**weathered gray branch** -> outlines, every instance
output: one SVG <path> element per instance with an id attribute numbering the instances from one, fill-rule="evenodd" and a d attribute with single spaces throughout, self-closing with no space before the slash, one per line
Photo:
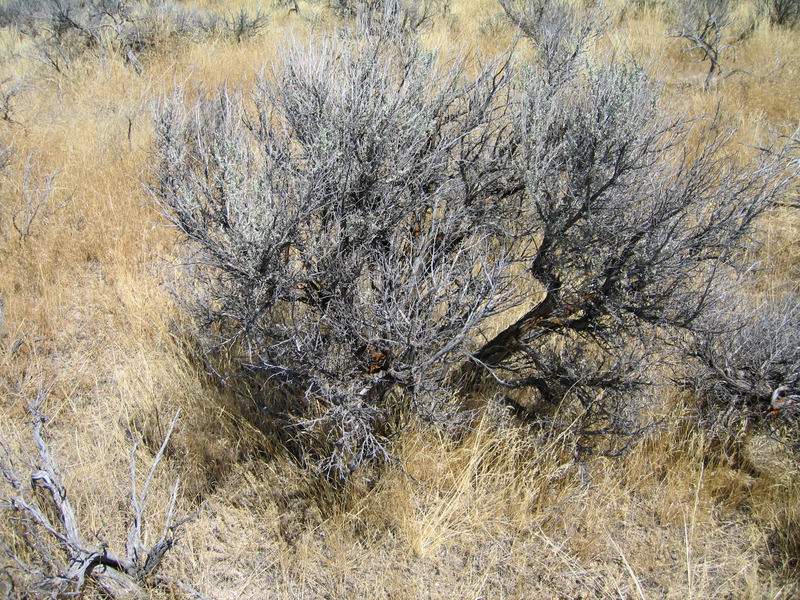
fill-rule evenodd
<path id="1" fill-rule="evenodd" d="M 93 548 L 81 537 L 79 521 L 70 501 L 58 466 L 41 432 L 48 419 L 41 413 L 41 405 L 47 395 L 47 390 L 40 389 L 36 401 L 27 403 L 32 420 L 32 436 L 37 447 L 38 461 L 24 460 L 25 467 L 32 470 L 29 484 L 14 469 L 14 454 L 5 440 L 1 440 L 4 455 L 0 461 L 0 474 L 13 491 L 9 498 L 8 507 L 22 516 L 27 530 L 26 540 L 45 567 L 37 568 L 25 563 L 8 548 L 4 548 L 19 570 L 34 578 L 34 591 L 43 591 L 54 596 L 81 593 L 88 578 L 115 598 L 147 598 L 142 586 L 158 567 L 165 553 L 176 543 L 178 530 L 192 515 L 177 523 L 173 517 L 178 495 L 179 481 L 174 485 L 162 535 L 157 543 L 148 549 L 143 542 L 144 514 L 153 477 L 179 416 L 177 411 L 150 469 L 141 493 L 137 494 L 135 482 L 136 470 L 135 465 L 137 442 L 131 453 L 131 503 L 133 518 L 129 531 L 126 556 L 119 556 L 110 551 L 105 541 Z M 45 489 L 50 506 L 43 505 L 44 497 L 33 493 L 35 488 Z M 52 521 L 48 514 L 54 514 L 58 521 Z M 54 546 L 56 551 L 45 550 Z M 62 553 L 66 560 L 59 557 Z"/>

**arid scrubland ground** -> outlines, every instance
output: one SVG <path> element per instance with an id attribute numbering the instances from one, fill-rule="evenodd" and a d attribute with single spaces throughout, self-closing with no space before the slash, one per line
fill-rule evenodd
<path id="1" fill-rule="evenodd" d="M 516 422 L 491 401 L 457 439 L 410 425 L 395 446 L 403 466 L 354 474 L 351 484 L 338 489 L 295 462 L 254 406 L 244 403 L 207 374 L 186 331 L 187 318 L 164 285 L 164 268 L 177 253 L 175 231 L 166 226 L 144 186 L 153 178 L 153 106 L 175 89 L 252 82 L 285 40 L 335 26 L 339 17 L 323 4 L 269 5 L 245 4 L 269 17 L 263 28 L 240 38 L 222 30 L 209 35 L 163 36 L 131 62 L 123 53 L 94 51 L 49 63 L 31 38 L 8 26 L 0 30 L 0 87 L 6 102 L 0 115 L 0 142 L 9 149 L 0 187 L 0 433 L 9 452 L 35 451 L 26 401 L 43 396 L 44 437 L 60 468 L 85 541 L 92 547 L 105 540 L 114 552 L 124 552 L 130 519 L 130 455 L 138 438 L 137 476 L 140 488 L 177 408 L 181 414 L 153 481 L 146 510 L 145 546 L 159 538 L 175 480 L 181 478 L 175 517 L 196 513 L 151 580 L 146 592 L 156 598 L 795 598 L 800 597 L 800 460 L 761 425 L 726 431 L 702 426 L 697 398 L 665 386 L 656 393 L 663 422 L 621 457 L 577 456 L 569 431 L 557 437 Z M 607 6 L 609 20 L 593 51 L 634 55 L 664 88 L 664 101 L 688 115 L 718 113 L 735 132 L 729 143 L 759 146 L 776 127 L 792 131 L 800 122 L 800 36 L 798 30 L 770 25 L 749 2 L 738 7 L 733 32 L 753 20 L 753 28 L 721 56 L 722 73 L 704 90 L 708 63 L 690 60 L 684 41 L 671 36 L 661 3 L 616 1 Z M 453 0 L 445 14 L 437 13 L 424 37 L 430 46 L 477 48 L 489 55 L 505 50 L 516 33 L 496 1 Z M 796 284 L 800 275 L 800 219 L 793 207 L 776 207 L 759 224 L 767 246 L 757 252 L 765 290 Z M 6 507 L 0 515 L 0 588 L 13 597 L 27 597 L 13 555 L 35 562 L 17 513 Z M 181 7 L 233 17 L 239 1 L 178 2 Z M 101 594 L 89 583 L 86 596 Z"/>

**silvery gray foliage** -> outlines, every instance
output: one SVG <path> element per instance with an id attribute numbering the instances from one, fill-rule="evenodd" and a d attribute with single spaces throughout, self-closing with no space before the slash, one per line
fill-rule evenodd
<path id="1" fill-rule="evenodd" d="M 508 92 L 505 65 L 494 63 L 471 79 L 462 57 L 439 58 L 406 37 L 401 45 L 388 28 L 377 36 L 372 26 L 347 37 L 333 36 L 283 48 L 280 61 L 247 93 L 255 102 L 252 110 L 244 93 L 225 89 L 193 101 L 183 94 L 170 98 L 157 113 L 158 180 L 152 191 L 167 216 L 190 241 L 184 294 L 200 320 L 208 350 L 224 349 L 240 367 L 263 375 L 295 396 L 294 407 L 267 407 L 299 417 L 298 429 L 321 440 L 328 449 L 321 468 L 344 476 L 364 461 L 389 458 L 383 427 L 385 393 L 394 388 L 401 389 L 416 413 L 448 426 L 445 383 L 454 365 L 463 361 L 464 349 L 477 347 L 476 334 L 483 322 L 521 300 L 514 284 L 512 242 L 503 201 L 507 178 L 499 144 L 507 134 L 504 94 Z"/>
<path id="2" fill-rule="evenodd" d="M 389 458 L 386 398 L 399 391 L 409 410 L 439 425 L 455 422 L 447 401 L 458 390 L 476 390 L 485 382 L 532 390 L 537 401 L 555 406 L 577 426 L 585 446 L 592 439 L 613 439 L 641 431 L 647 410 L 644 394 L 653 381 L 651 367 L 664 357 L 665 339 L 692 329 L 715 304 L 717 283 L 737 267 L 757 219 L 785 184 L 784 158 L 766 152 L 755 160 L 731 154 L 714 121 L 693 123 L 672 117 L 659 105 L 659 90 L 634 63 L 609 60 L 540 63 L 520 66 L 509 60 L 490 63 L 468 79 L 463 59 L 438 57 L 421 49 L 415 36 L 374 22 L 282 51 L 280 62 L 250 90 L 251 108 L 241 92 L 224 90 L 192 100 L 185 93 L 167 100 L 157 114 L 157 170 L 153 196 L 187 241 L 181 296 L 199 319 L 207 354 L 221 350 L 240 369 L 263 377 L 267 411 L 294 415 L 298 429 L 322 442 L 321 467 L 344 477 L 365 461 Z M 285 389 L 290 400 L 279 405 L 265 386 Z M 524 306 L 512 319 L 509 308 Z"/>
<path id="3" fill-rule="evenodd" d="M 781 289 L 767 295 L 748 285 L 726 291 L 717 306 L 717 310 L 710 314 L 690 339 L 689 354 L 695 358 L 695 370 L 691 384 L 704 398 L 711 416 L 722 415 L 722 426 L 729 424 L 724 420 L 759 417 L 767 415 L 773 418 L 784 417 L 795 423 L 793 443 L 800 442 L 797 438 L 800 410 L 800 301 L 794 291 Z"/>
<path id="4" fill-rule="evenodd" d="M 598 7 L 582 7 L 569 0 L 498 0 L 507 16 L 535 46 L 542 70 L 553 83 L 568 79 L 580 69 L 586 52 L 602 28 L 603 24 L 602 10 Z"/>

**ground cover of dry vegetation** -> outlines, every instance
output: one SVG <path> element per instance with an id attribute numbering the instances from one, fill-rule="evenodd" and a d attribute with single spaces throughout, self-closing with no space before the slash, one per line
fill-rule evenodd
<path id="1" fill-rule="evenodd" d="M 800 469 L 797 413 L 743 404 L 720 410 L 714 386 L 676 385 L 674 364 L 664 363 L 660 384 L 645 391 L 652 426 L 608 454 L 585 452 L 580 432 L 555 417 L 532 420 L 525 391 L 507 392 L 486 382 L 469 396 L 470 420 L 456 432 L 427 426 L 412 414 L 391 444 L 396 461 L 356 469 L 345 482 L 322 475 L 299 457 L 284 426 L 235 387 L 211 375 L 189 313 L 174 300 L 172 265 L 184 248 L 152 196 L 157 166 L 155 113 L 175 92 L 251 86 L 290 38 L 299 43 L 347 22 L 349 3 L 179 1 L 133 3 L 141 12 L 91 33 L 66 27 L 70 40 L 36 22 L 0 28 L 0 325 L 0 434 L 5 480 L 0 488 L 0 592 L 16 599 L 76 590 L 77 583 L 47 579 L 72 550 L 44 532 L 14 500 L 45 465 L 32 433 L 40 413 L 41 438 L 58 467 L 85 547 L 131 559 L 127 589 L 109 587 L 100 574 L 111 566 L 94 566 L 80 592 L 87 597 L 147 595 L 156 598 L 792 598 L 800 596 Z M 800 121 L 800 29 L 769 15 L 780 2 L 736 2 L 720 53 L 712 59 L 676 24 L 662 1 L 610 1 L 591 53 L 633 57 L 662 88 L 662 102 L 681 115 L 713 115 L 731 131 L 726 148 L 765 147 L 794 133 Z M 755 315 L 762 302 L 795 293 L 800 275 L 800 228 L 796 190 L 789 184 L 760 216 L 747 253 L 753 285 L 732 320 Z M 487 0 L 456 0 L 433 9 L 422 39 L 428 47 L 461 47 L 493 57 L 517 42 L 523 55 L 535 55 L 499 3 Z M 754 326 L 729 339 L 730 357 L 751 338 L 775 336 L 793 313 L 779 312 L 773 328 Z M 137 547 L 152 552 L 163 534 L 175 542 L 152 573 L 136 561 Z M 136 445 L 134 479 L 140 494 L 151 475 L 147 505 L 131 503 L 131 455 Z M 53 508 L 46 488 L 30 492 L 56 525 L 64 513 Z M 782 333 L 791 353 L 800 354 L 793 332 Z M 131 542 L 130 532 L 141 517 L 145 529 Z M 735 387 L 736 372 L 726 372 L 721 384 Z M 521 309 L 497 323 L 497 331 L 519 316 Z M 175 530 L 163 529 L 171 509 L 170 525 L 192 517 Z M 149 470 L 166 436 L 162 460 Z"/>

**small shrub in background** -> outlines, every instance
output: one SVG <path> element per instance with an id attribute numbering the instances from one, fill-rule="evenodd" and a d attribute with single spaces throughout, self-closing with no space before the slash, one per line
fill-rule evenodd
<path id="1" fill-rule="evenodd" d="M 800 0 L 760 0 L 759 4 L 764 13 L 768 16 L 769 20 L 773 25 L 789 27 L 793 27 L 800 23 Z"/>
<path id="2" fill-rule="evenodd" d="M 709 61 L 709 70 L 704 82 L 705 90 L 710 86 L 715 75 L 723 74 L 722 55 L 737 42 L 731 35 L 732 26 L 735 20 L 733 14 L 734 4 L 729 0 L 672 0 L 669 5 L 673 24 L 670 35 L 687 41 L 686 51 L 700 57 L 699 61 Z"/>
<path id="3" fill-rule="evenodd" d="M 34 153 L 28 156 L 21 171 L 10 166 L 12 162 L 11 150 L 5 147 L 0 154 L 0 171 L 5 171 L 0 176 L 2 183 L 0 198 L 0 233 L 7 239 L 16 238 L 17 243 L 22 244 L 31 237 L 37 235 L 49 219 L 66 206 L 71 199 L 71 194 L 65 196 L 58 193 L 56 183 L 58 172 L 42 173 Z"/>
<path id="4" fill-rule="evenodd" d="M 551 79 L 550 84 L 558 83 L 557 79 L 567 80 L 574 76 L 581 67 L 585 52 L 599 33 L 603 18 L 600 10 L 596 8 L 578 8 L 568 0 L 500 0 L 500 4 L 508 17 L 535 46 L 542 70 Z"/>
<path id="5" fill-rule="evenodd" d="M 399 32 L 416 33 L 426 28 L 436 16 L 447 13 L 449 9 L 449 0 L 424 0 L 420 1 L 398 0 L 331 0 L 328 5 L 340 18 L 358 19 L 362 25 L 378 29 L 389 26 Z"/>
<path id="6" fill-rule="evenodd" d="M 251 14 L 247 8 L 243 6 L 237 11 L 232 11 L 224 20 L 224 33 L 238 43 L 257 35 L 269 24 L 269 17 L 258 8 Z"/>
<path id="7" fill-rule="evenodd" d="M 632 10 L 634 14 L 639 14 L 648 11 L 652 11 L 665 4 L 665 0 L 629 0 L 625 6 L 625 10 Z"/>
<path id="8" fill-rule="evenodd" d="M 87 52 L 120 56 L 137 71 L 141 70 L 140 56 L 145 52 L 162 45 L 170 39 L 224 36 L 239 42 L 260 32 L 269 21 L 258 8 L 252 15 L 244 6 L 224 17 L 211 12 L 187 8 L 171 0 L 161 0 L 153 3 L 136 0 L 12 0 L 3 7 L 1 21 L 4 26 L 13 26 L 36 42 L 34 57 L 60 73 L 78 57 Z"/>
<path id="9" fill-rule="evenodd" d="M 24 82 L 13 77 L 6 77 L 0 84 L 0 120 L 8 122 L 14 122 L 17 102 L 25 87 Z M 3 163 L 0 163 L 0 170 L 2 170 Z"/>

